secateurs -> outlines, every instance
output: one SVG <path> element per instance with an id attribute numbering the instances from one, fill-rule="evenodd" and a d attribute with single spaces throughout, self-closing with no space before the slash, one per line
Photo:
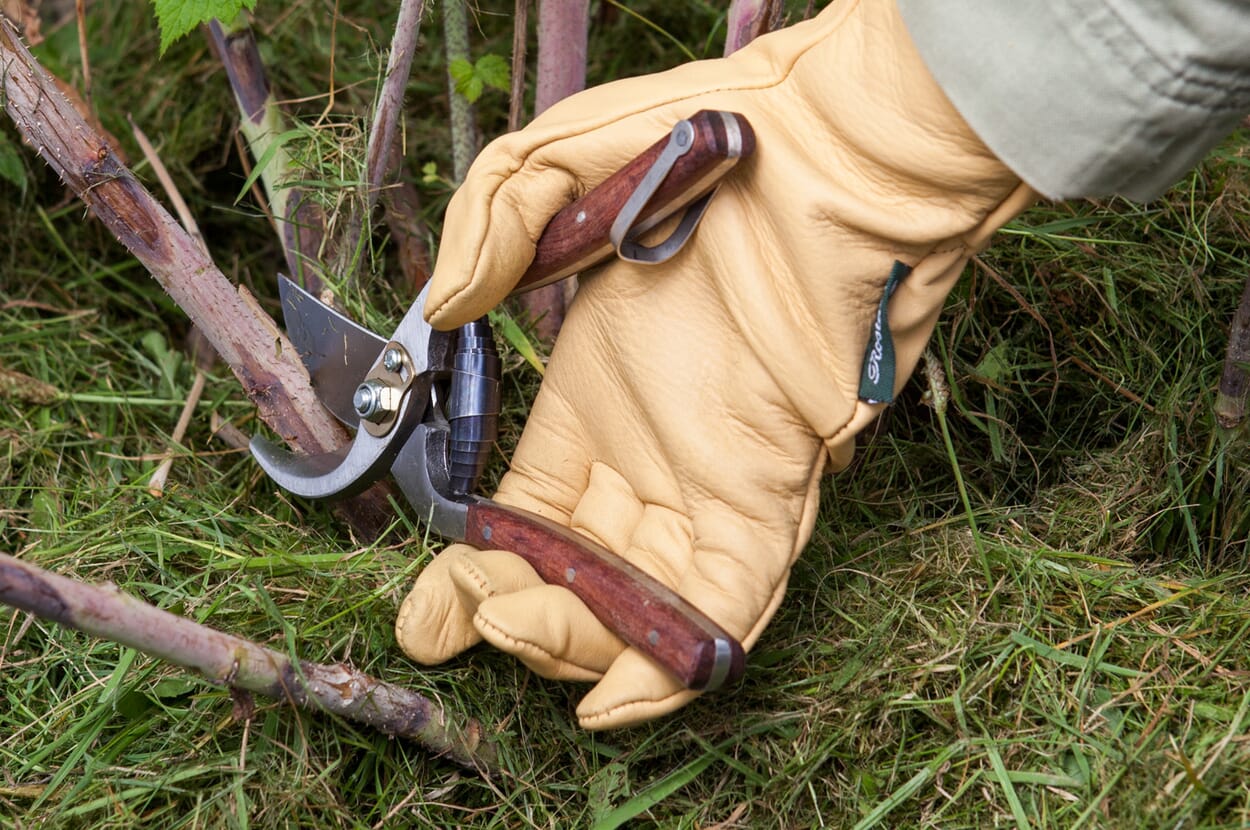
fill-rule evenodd
<path id="1" fill-rule="evenodd" d="M 252 453 L 273 479 L 291 492 L 309 498 L 333 498 L 357 493 L 385 475 L 392 475 L 417 515 L 441 536 L 483 548 L 509 550 L 527 560 L 545 581 L 570 588 L 604 624 L 691 689 L 712 690 L 740 676 L 744 666 L 743 648 L 732 636 L 667 587 L 602 546 L 542 517 L 471 494 L 495 436 L 500 363 L 487 322 L 481 319 L 452 332 L 435 331 L 424 319 L 427 288 L 412 305 L 389 338 L 381 338 L 347 319 L 288 280 L 280 278 L 282 306 L 289 336 L 308 368 L 319 397 L 336 417 L 355 430 L 354 440 L 338 452 L 314 456 L 294 455 L 260 436 L 252 440 Z M 538 242 L 535 257 L 516 291 L 542 286 L 616 254 L 631 261 L 659 263 L 674 255 L 692 234 L 720 180 L 754 149 L 754 135 L 745 119 L 732 113 L 699 111 L 579 200 L 565 207 L 548 224 Z M 638 237 L 685 208 L 673 234 L 657 245 L 644 245 Z"/>

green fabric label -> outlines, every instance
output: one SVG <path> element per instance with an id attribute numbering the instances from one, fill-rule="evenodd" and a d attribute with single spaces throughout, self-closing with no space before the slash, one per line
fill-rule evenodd
<path id="1" fill-rule="evenodd" d="M 895 351 L 888 320 L 888 303 L 896 287 L 910 272 L 912 268 L 896 260 L 887 279 L 870 334 L 862 365 L 859 399 L 871 404 L 892 402 L 894 396 L 895 374 Z"/>

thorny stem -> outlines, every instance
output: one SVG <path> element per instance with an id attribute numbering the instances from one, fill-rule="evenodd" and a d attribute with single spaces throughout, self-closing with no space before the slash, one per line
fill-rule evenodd
<path id="1" fill-rule="evenodd" d="M 472 104 L 455 89 L 456 83 L 449 68 L 455 60 L 470 60 L 468 40 L 468 22 L 465 0 L 446 0 L 443 5 L 445 43 L 450 104 L 453 164 L 453 180 L 458 184 L 462 182 L 473 159 L 477 154 L 479 139 Z"/>
<path id="2" fill-rule="evenodd" d="M 263 421 L 288 442 L 306 453 L 331 452 L 348 440 L 344 430 L 322 406 L 293 347 L 246 291 L 236 290 L 202 248 L 124 166 L 101 135 L 70 104 L 49 75 L 22 44 L 11 24 L 0 18 L 0 94 L 6 112 L 25 139 L 116 238 L 146 267 L 237 376 Z M 385 497 L 371 492 L 353 500 L 347 515 L 360 532 L 374 536 L 394 519 Z"/>
<path id="3" fill-rule="evenodd" d="M 386 190 L 383 202 L 388 219 L 394 220 L 392 230 L 399 248 L 401 266 L 415 294 L 428 278 L 428 255 L 418 234 L 413 231 L 419 209 L 415 187 L 396 181 L 402 162 L 398 128 L 403 109 L 404 91 L 410 75 L 425 7 L 424 0 L 402 0 L 388 58 L 386 74 L 378 98 L 368 140 L 364 192 L 357 214 L 350 219 L 339 250 L 347 252 L 356 251 L 362 234 L 368 233 L 375 206 Z M 346 262 L 341 277 L 350 276 Z"/>
<path id="4" fill-rule="evenodd" d="M 491 775 L 496 766 L 496 748 L 475 720 L 448 713 L 441 705 L 415 692 L 376 679 L 343 664 L 325 665 L 292 659 L 276 651 L 154 607 L 107 585 L 91 585 L 60 576 L 8 555 L 0 553 L 0 602 L 96 637 L 104 638 L 201 674 L 211 683 L 254 692 L 312 711 L 323 711 L 371 726 L 388 735 L 410 739 L 463 765 Z"/>

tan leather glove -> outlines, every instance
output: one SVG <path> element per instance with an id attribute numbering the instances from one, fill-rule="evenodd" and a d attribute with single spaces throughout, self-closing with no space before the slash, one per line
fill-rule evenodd
<path id="1" fill-rule="evenodd" d="M 721 109 L 745 114 L 757 134 L 757 152 L 722 185 L 693 241 L 670 263 L 653 269 L 617 261 L 587 276 L 568 316 L 498 500 L 534 511 L 574 528 L 624 556 L 677 591 L 751 648 L 781 601 L 791 566 L 811 534 L 826 457 L 838 468 L 849 463 L 855 436 L 902 384 L 918 360 L 949 290 L 970 255 L 1034 197 L 973 135 L 925 71 L 890 0 L 840 0 L 816 18 L 762 38 L 732 56 L 595 88 L 555 106 L 525 129 L 496 140 L 481 155 L 451 203 L 428 306 L 433 324 L 450 328 L 480 315 L 508 294 L 531 260 L 535 241 L 549 218 L 698 109 Z M 546 677 L 598 681 L 576 710 L 589 730 L 625 726 L 670 712 L 696 696 L 608 632 L 566 588 L 545 584 L 515 555 L 457 545 L 440 554 L 420 576 L 398 615 L 397 634 L 404 651 L 423 664 L 443 661 L 484 638 Z"/>

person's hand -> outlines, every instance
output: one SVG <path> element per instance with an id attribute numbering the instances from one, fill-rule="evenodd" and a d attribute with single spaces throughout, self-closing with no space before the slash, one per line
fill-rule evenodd
<path id="1" fill-rule="evenodd" d="M 847 465 L 855 436 L 892 397 L 917 362 L 947 293 L 968 258 L 998 226 L 1032 201 L 1030 193 L 970 132 L 924 69 L 891 2 L 840 0 L 817 18 L 762 38 L 731 57 L 603 86 L 572 97 L 484 150 L 451 203 L 427 308 L 432 324 L 446 329 L 478 317 L 508 294 L 533 257 L 534 244 L 549 218 L 698 109 L 728 110 L 746 115 L 757 135 L 757 150 L 722 184 L 692 242 L 666 265 L 650 268 L 617 261 L 587 275 L 567 317 L 520 443 L 495 498 L 564 523 L 622 555 L 680 593 L 750 649 L 781 601 L 790 568 L 812 531 L 824 461 Z M 401 608 L 396 627 L 402 649 L 421 663 L 438 663 L 485 639 L 547 677 L 598 682 L 578 706 L 579 721 L 589 730 L 624 726 L 671 712 L 695 697 L 645 657 L 624 645 L 564 587 L 543 584 L 528 565 L 512 554 L 456 545 L 434 558 Z"/>

